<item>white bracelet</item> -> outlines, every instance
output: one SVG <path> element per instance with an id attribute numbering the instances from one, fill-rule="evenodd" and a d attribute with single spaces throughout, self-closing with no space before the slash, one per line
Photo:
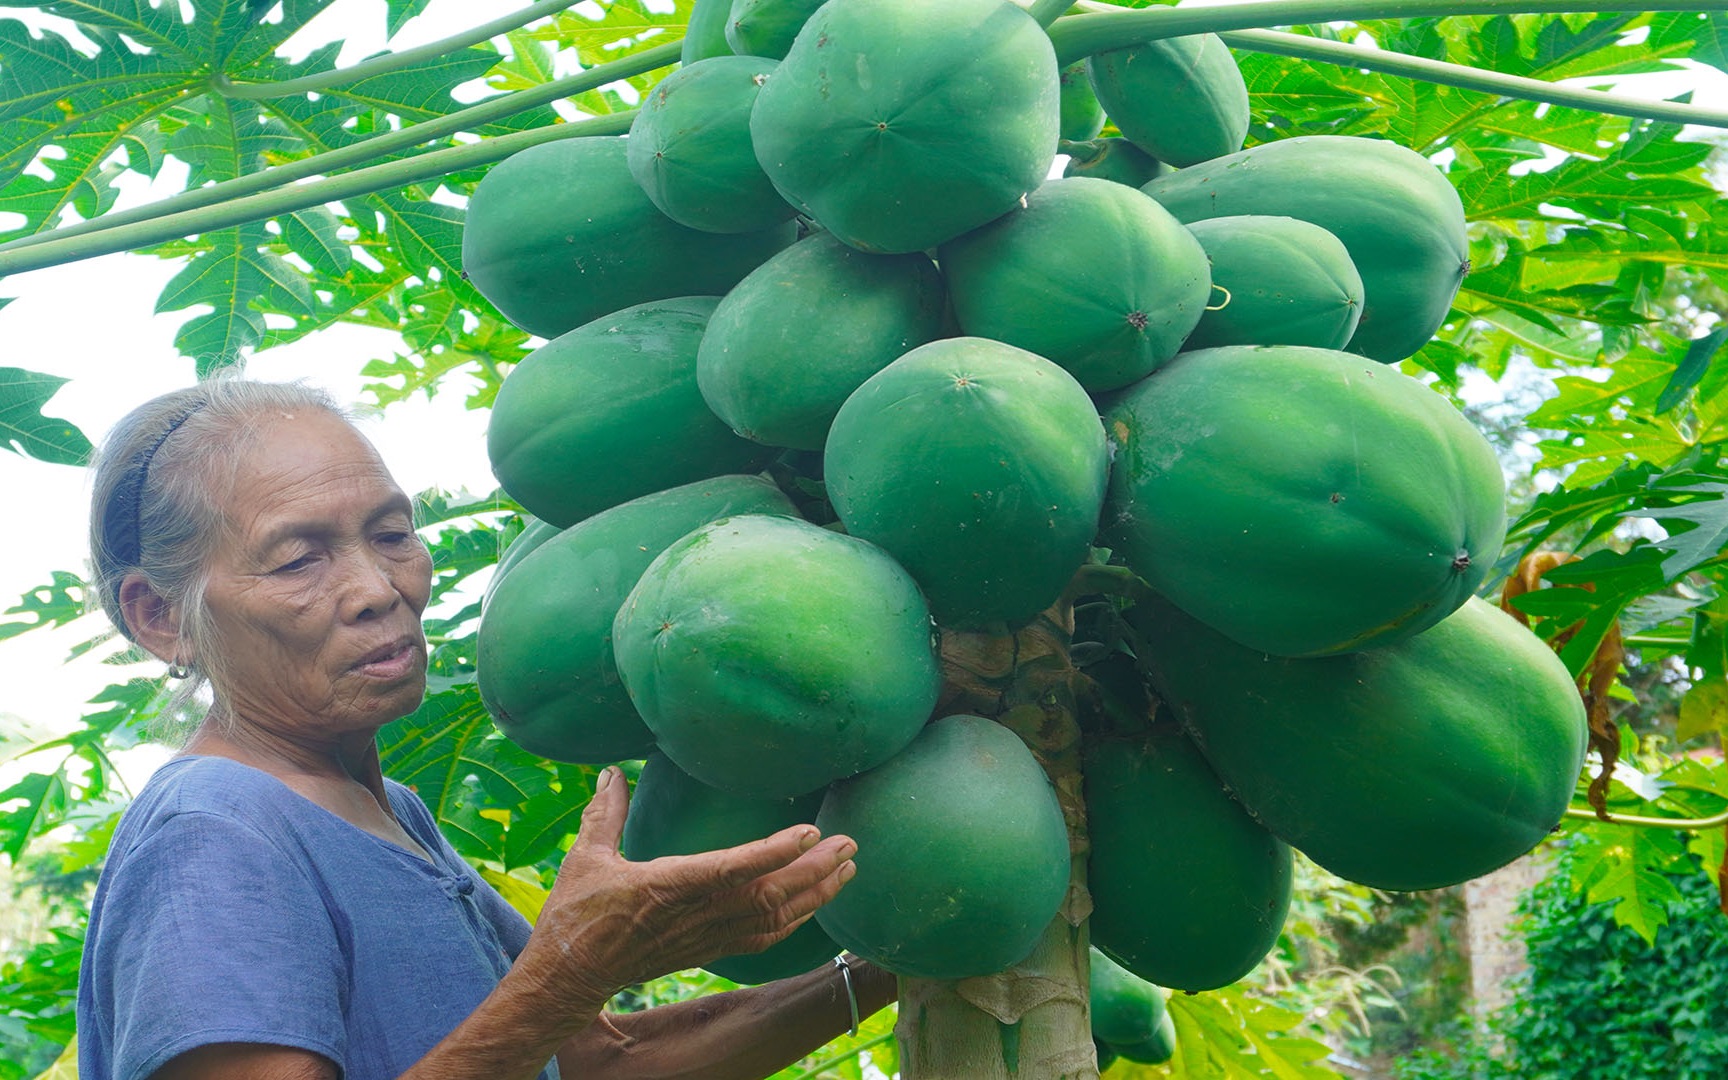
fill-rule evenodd
<path id="1" fill-rule="evenodd" d="M 834 963 L 841 973 L 847 995 L 851 1025 L 849 1035 L 855 1037 L 859 1034 L 860 1020 L 857 1000 L 855 994 L 850 966 L 846 957 L 842 955 L 835 958 Z"/>

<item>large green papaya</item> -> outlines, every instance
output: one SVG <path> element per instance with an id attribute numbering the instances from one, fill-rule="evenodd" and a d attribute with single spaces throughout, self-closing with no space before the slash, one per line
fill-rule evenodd
<path id="1" fill-rule="evenodd" d="M 1059 138 L 1065 141 L 1077 142 L 1095 139 L 1100 133 L 1106 118 L 1088 80 L 1085 61 L 1078 61 L 1060 71 L 1060 115 Z"/>
<path id="2" fill-rule="evenodd" d="M 650 565 L 619 611 L 612 630 L 617 667 L 632 700 L 668 757 L 699 781 L 741 796 L 768 798 L 799 796 L 888 760 L 917 734 L 935 705 L 940 680 L 927 605 L 909 575 L 881 550 L 863 541 L 791 518 L 743 514 L 707 525 L 672 544 Z"/>
<path id="3" fill-rule="evenodd" d="M 1100 179 L 1139 188 L 1168 171 L 1166 166 L 1123 137 L 1107 137 L 1069 144 L 1064 148 L 1070 159 L 1064 169 L 1063 176 Z"/>
<path id="4" fill-rule="evenodd" d="M 680 536 L 721 517 L 742 513 L 795 514 L 792 504 L 772 483 L 758 476 L 718 476 L 645 496 L 612 508 L 557 533 L 511 569 L 488 601 L 479 627 L 476 659 L 480 696 L 503 734 L 531 753 L 561 761 L 604 763 L 640 758 L 655 740 L 638 715 L 618 679 L 610 634 L 619 607 L 653 559 Z"/>
<path id="5" fill-rule="evenodd" d="M 1115 1055 L 1140 1063 L 1157 1064 L 1168 1060 L 1175 1054 L 1175 1029 L 1160 988 L 1135 975 L 1093 946 L 1089 951 L 1089 1000 L 1092 1035 L 1095 1041 L 1109 1047 Z"/>
<path id="6" fill-rule="evenodd" d="M 1257 823 L 1229 795 L 1199 752 L 1173 723 L 1156 723 L 1141 736 L 1090 740 L 1084 748 L 1083 767 L 1089 838 L 1088 881 L 1094 904 L 1091 920 L 1092 943 L 1131 972 L 1157 985 L 1190 991 L 1215 989 L 1247 975 L 1275 944 L 1287 914 L 1292 882 L 1292 856 L 1288 846 Z"/>
<path id="7" fill-rule="evenodd" d="M 624 136 L 562 139 L 520 151 L 491 168 L 469 199 L 463 234 L 462 264 L 465 277 L 514 324 L 529 332 L 549 339 L 616 310 L 649 301 L 688 295 L 721 295 L 762 261 L 794 240 L 795 226 L 790 222 L 757 232 L 725 236 L 687 228 L 659 212 L 630 173 Z"/>
<path id="8" fill-rule="evenodd" d="M 725 33 L 728 44 L 738 54 L 780 59 L 786 55 L 797 35 L 811 15 L 824 0 L 732 0 Z"/>
<path id="9" fill-rule="evenodd" d="M 921 253 L 870 256 L 827 234 L 816 234 L 775 255 L 722 298 L 702 340 L 697 359 L 698 386 L 711 409 L 741 435 L 764 444 L 820 451 L 836 412 L 858 386 L 899 356 L 942 333 L 945 298 L 944 281 L 929 257 Z"/>
<path id="10" fill-rule="evenodd" d="M 1051 179 L 1029 195 L 1021 207 L 940 247 L 939 258 L 958 320 L 965 333 L 1013 344 L 1059 364 L 1093 393 L 1119 388 L 1144 377 L 1175 354 L 1203 315 L 1211 289 L 1205 252 L 1186 228 L 1158 204 L 1133 188 L 1097 178 Z"/>
<path id="11" fill-rule="evenodd" d="M 1144 658 L 1165 701 L 1179 714 L 1220 776 L 1258 821 L 1322 866 L 1345 879 L 1394 891 L 1445 887 L 1488 873 L 1529 850 L 1559 822 L 1571 797 L 1586 750 L 1586 716 L 1570 674 L 1543 642 L 1500 610 L 1474 597 L 1444 622 L 1404 642 L 1342 656 L 1302 660 L 1277 658 L 1234 644 L 1159 599 L 1138 605 L 1128 614 L 1146 641 Z"/>
<path id="12" fill-rule="evenodd" d="M 908 977 L 951 980 L 999 972 L 1028 956 L 1067 895 L 1071 859 L 1066 829 L 1055 791 L 1031 752 L 1009 729 L 982 717 L 958 715 L 933 721 L 911 744 L 883 765 L 831 787 L 815 822 L 824 835 L 845 834 L 857 841 L 856 876 L 837 897 L 817 911 L 816 919 L 836 942 L 887 969 Z"/>
<path id="13" fill-rule="evenodd" d="M 1452 613 L 1480 585 L 1500 550 L 1505 527 L 1502 471 L 1492 447 L 1447 400 L 1415 379 L 1353 354 L 1294 346 L 1238 346 L 1183 353 L 1157 373 L 1119 394 L 1107 407 L 1107 426 L 1116 448 L 1101 540 L 1160 592 L 1195 617 L 1248 647 L 1283 656 L 1323 655 L 1384 644 L 1418 633 Z"/>
<path id="14" fill-rule="evenodd" d="M 815 822 L 824 792 L 818 792 L 795 799 L 746 799 L 712 788 L 689 777 L 661 752 L 647 756 L 634 789 L 622 837 L 622 855 L 633 861 L 646 861 L 668 855 L 688 855 L 750 843 L 795 825 Z M 790 977 L 832 960 L 841 950 L 814 920 L 809 920 L 784 939 L 760 953 L 729 956 L 704 965 L 707 970 L 739 983 L 756 984 Z"/>
<path id="15" fill-rule="evenodd" d="M 1087 60 L 1088 74 L 1100 105 L 1124 136 L 1159 160 L 1183 168 L 1241 150 L 1249 125 L 1249 99 L 1244 79 L 1229 49 L 1215 33 L 1163 39 L 1097 54 Z"/>
<path id="16" fill-rule="evenodd" d="M 971 629 L 1022 625 L 1056 600 L 1086 557 L 1102 501 L 1108 466 L 1107 447 L 1095 406 L 1074 378 L 1047 360 L 1003 343 L 976 338 L 950 338 L 916 348 L 871 377 L 843 404 L 830 430 L 824 461 L 828 496 L 849 533 L 882 547 L 910 572 L 924 590 L 937 621 L 946 628 Z"/>
<path id="17" fill-rule="evenodd" d="M 1054 50 L 1037 21 L 1008 0 L 831 0 L 815 12 L 760 95 L 752 114 L 751 131 L 760 163 L 783 195 L 847 243 L 866 251 L 894 253 L 929 249 L 1007 211 L 1044 179 L 1055 156 L 1059 122 L 1059 82 Z"/>
<path id="18" fill-rule="evenodd" d="M 506 574 L 527 555 L 561 531 L 560 527 L 537 518 L 532 518 L 522 531 L 505 549 L 495 565 L 483 595 L 483 606 L 488 603 Z"/>
<path id="19" fill-rule="evenodd" d="M 1157 178 L 1143 188 L 1184 223 L 1230 215 L 1290 216 L 1321 226 L 1341 239 L 1365 286 L 1363 314 L 1347 349 L 1383 362 L 1396 362 L 1419 350 L 1442 324 L 1469 265 L 1465 219 L 1460 198 L 1445 177 L 1419 154 L 1389 141 L 1348 136 L 1298 136 L 1264 144 Z"/>
<path id="20" fill-rule="evenodd" d="M 710 57 L 732 55 L 732 50 L 727 40 L 726 29 L 730 16 L 731 0 L 693 0 L 680 60 L 684 64 L 691 64 Z"/>
<path id="21" fill-rule="evenodd" d="M 1321 227 L 1295 218 L 1254 215 L 1209 218 L 1187 226 L 1210 260 L 1212 282 L 1226 294 L 1223 302 L 1209 307 L 1183 345 L 1188 350 L 1230 345 L 1301 345 L 1341 350 L 1356 330 L 1364 300 L 1363 282 L 1341 241 Z"/>
<path id="22" fill-rule="evenodd" d="M 603 317 L 567 333 L 538 348 L 512 370 L 496 396 L 488 431 L 488 451 L 494 473 L 507 492 L 536 516 L 564 527 L 637 496 L 711 476 L 756 471 L 766 463 L 773 451 L 735 435 L 704 404 L 696 380 L 696 349 L 718 298 L 685 297 L 635 306 Z"/>
<path id="23" fill-rule="evenodd" d="M 749 115 L 761 85 L 778 64 L 755 56 L 716 57 L 680 68 L 657 83 L 644 99 L 626 141 L 628 169 L 660 212 L 682 225 L 712 233 L 743 233 L 767 229 L 794 216 L 795 211 L 776 191 L 756 160 L 749 135 Z"/>

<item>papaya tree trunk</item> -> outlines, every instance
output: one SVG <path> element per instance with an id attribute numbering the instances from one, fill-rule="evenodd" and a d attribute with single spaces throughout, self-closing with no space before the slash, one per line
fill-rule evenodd
<path id="1" fill-rule="evenodd" d="M 1086 919 L 1092 906 L 1085 882 L 1087 844 L 1080 774 L 1079 677 L 1068 656 L 1073 629 L 1071 604 L 1064 601 L 1014 636 L 946 633 L 943 641 L 944 689 L 940 715 L 966 712 L 992 718 L 1015 731 L 1032 750 L 1053 782 L 1070 835 L 1070 887 L 1063 906 L 1027 959 L 1002 973 L 952 982 L 901 979 L 898 1028 L 902 1080 L 1095 1080 L 1099 1075 L 1090 1031 Z"/>

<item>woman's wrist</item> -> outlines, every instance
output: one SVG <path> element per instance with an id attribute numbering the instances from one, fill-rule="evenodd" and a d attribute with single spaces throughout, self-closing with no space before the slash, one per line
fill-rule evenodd
<path id="1" fill-rule="evenodd" d="M 868 1017 L 896 1000 L 898 996 L 898 981 L 896 976 L 870 961 L 847 951 L 842 956 L 849 970 L 851 989 L 857 1002 L 860 1018 Z"/>

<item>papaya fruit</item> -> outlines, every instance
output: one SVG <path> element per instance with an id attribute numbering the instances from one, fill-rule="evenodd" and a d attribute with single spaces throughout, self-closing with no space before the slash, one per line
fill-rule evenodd
<path id="1" fill-rule="evenodd" d="M 1001 215 L 1044 179 L 1054 159 L 1059 125 L 1059 82 L 1054 50 L 1037 21 L 1009 0 L 832 0 L 817 10 L 760 93 L 751 116 L 751 132 L 759 162 L 783 196 L 845 242 L 864 251 L 891 253 L 926 250 Z"/>
<path id="2" fill-rule="evenodd" d="M 591 137 L 560 140 L 525 149 L 494 165 L 475 188 L 466 211 L 461 254 L 463 274 L 508 320 L 529 333 L 550 339 L 614 311 L 645 302 L 682 296 L 723 294 L 758 264 L 793 241 L 796 227 L 790 221 L 758 232 L 724 235 L 687 228 L 659 212 L 630 173 L 624 137 Z"/>
<path id="3" fill-rule="evenodd" d="M 773 451 L 737 436 L 706 407 L 696 384 L 697 347 L 718 298 L 684 297 L 634 306 L 569 331 L 534 351 L 511 371 L 496 396 L 488 431 L 488 451 L 494 473 L 505 490 L 535 516 L 565 527 L 632 498 L 709 476 L 756 471 L 766 463 Z"/>
<path id="4" fill-rule="evenodd" d="M 1088 882 L 1094 905 L 1090 924 L 1093 944 L 1133 974 L 1153 984 L 1188 991 L 1208 990 L 1230 984 L 1250 972 L 1275 944 L 1287 914 L 1293 875 L 1291 850 L 1232 799 L 1205 759 L 1173 722 L 1155 723 L 1139 735 L 1092 739 L 1083 744 L 1083 773 L 1089 837 Z"/>
<path id="5" fill-rule="evenodd" d="M 532 518 L 520 533 L 510 542 L 496 563 L 483 595 L 483 606 L 488 603 L 506 574 L 528 554 L 561 531 L 560 527 L 536 518 Z"/>
<path id="6" fill-rule="evenodd" d="M 732 0 L 725 32 L 727 42 L 735 53 L 775 59 L 784 58 L 802 27 L 824 0 Z"/>
<path id="7" fill-rule="evenodd" d="M 1418 351 L 1442 324 L 1470 263 L 1461 199 L 1443 174 L 1419 154 L 1389 141 L 1351 136 L 1297 136 L 1261 145 L 1157 178 L 1142 188 L 1185 223 L 1222 216 L 1265 215 L 1293 217 L 1321 226 L 1342 241 L 1363 282 L 1365 294 L 1361 320 L 1346 349 L 1385 363 L 1394 363 Z"/>
<path id="8" fill-rule="evenodd" d="M 999 340 L 1045 357 L 1063 367 L 1091 393 L 1114 390 L 1144 377 L 1174 355 L 1203 315 L 1211 289 L 1205 252 L 1186 228 L 1153 200 L 1125 185 L 1089 178 L 1059 178 L 1048 181 L 1028 196 L 1023 206 L 940 247 L 938 255 L 960 325 L 967 334 Z"/>
<path id="9" fill-rule="evenodd" d="M 1281 659 L 1232 643 L 1161 599 L 1138 604 L 1127 614 L 1146 642 L 1144 658 L 1155 684 L 1229 788 L 1258 821 L 1323 867 L 1348 880 L 1387 890 L 1419 890 L 1450 886 L 1492 871 L 1531 849 L 1561 820 L 1574 789 L 1586 749 L 1586 720 L 1580 697 L 1566 668 L 1541 640 L 1494 606 L 1473 597 L 1446 620 L 1407 641 L 1350 654 L 1316 659 Z"/>
<path id="10" fill-rule="evenodd" d="M 1088 80 L 1085 61 L 1078 61 L 1060 71 L 1060 113 L 1059 136 L 1061 140 L 1077 142 L 1095 139 L 1101 133 L 1105 120 L 1105 115 Z"/>
<path id="11" fill-rule="evenodd" d="M 622 854 L 631 861 L 647 861 L 664 856 L 695 854 L 754 842 L 795 825 L 814 822 L 821 805 L 823 791 L 793 799 L 749 799 L 731 795 L 694 780 L 658 751 L 648 754 L 633 791 L 622 837 Z M 704 965 L 705 970 L 742 984 L 759 984 L 800 974 L 832 960 L 841 950 L 812 919 L 762 952 L 724 957 Z"/>
<path id="12" fill-rule="evenodd" d="M 1229 49 L 1216 34 L 1201 34 L 1163 39 L 1096 54 L 1087 60 L 1088 76 L 1101 107 L 1122 134 L 1153 157 L 1181 169 L 1242 150 L 1249 123 L 1249 99 L 1244 79 Z"/>
<path id="13" fill-rule="evenodd" d="M 1089 949 L 1089 997 L 1092 1036 L 1096 1042 L 1110 1048 L 1113 1054 L 1139 1063 L 1158 1064 L 1171 1059 L 1175 1048 L 1174 1024 L 1168 1013 L 1163 993 L 1154 985 L 1117 964 L 1095 947 Z"/>
<path id="14" fill-rule="evenodd" d="M 613 640 L 618 670 L 629 695 L 664 753 L 696 780 L 744 797 L 777 798 L 801 795 L 884 762 L 912 740 L 931 714 L 940 682 L 928 608 L 912 579 L 885 553 L 864 541 L 783 516 L 740 515 L 706 525 L 673 543 L 648 566 L 614 619 Z"/>
<path id="15" fill-rule="evenodd" d="M 500 730 L 524 750 L 554 760 L 599 764 L 640 758 L 655 742 L 618 681 L 610 633 L 618 609 L 649 563 L 677 538 L 713 520 L 738 513 L 795 514 L 793 506 L 774 484 L 758 476 L 719 476 L 650 494 L 611 508 L 559 532 L 512 568 L 484 608 L 476 642 L 478 692 Z"/>
<path id="16" fill-rule="evenodd" d="M 681 63 L 690 64 L 715 56 L 733 55 L 727 39 L 726 28 L 730 18 L 731 0 L 694 0 L 688 22 L 681 55 Z"/>
<path id="17" fill-rule="evenodd" d="M 1295 218 L 1254 215 L 1209 218 L 1187 226 L 1207 254 L 1213 282 L 1225 295 L 1207 309 L 1183 345 L 1188 350 L 1230 345 L 1299 345 L 1341 350 L 1355 332 L 1364 300 L 1364 286 L 1343 244 L 1323 228 Z"/>
<path id="18" fill-rule="evenodd" d="M 829 432 L 824 459 L 827 494 L 848 533 L 886 549 L 919 582 L 940 625 L 963 630 L 1022 625 L 1056 600 L 1088 553 L 1106 483 L 1107 449 L 1095 407 L 1078 382 L 1051 362 L 1009 345 L 977 338 L 951 338 L 917 347 L 867 380 L 844 402 Z"/>
<path id="19" fill-rule="evenodd" d="M 721 299 L 698 349 L 697 383 L 709 407 L 740 435 L 765 444 L 807 450 L 821 450 L 835 414 L 856 387 L 899 356 L 941 334 L 946 292 L 937 268 L 924 253 L 870 256 L 826 234 L 815 234 L 775 255 Z"/>
<path id="20" fill-rule="evenodd" d="M 880 766 L 830 787 L 815 822 L 824 835 L 845 834 L 857 841 L 856 876 L 814 917 L 837 943 L 888 970 L 907 977 L 953 980 L 999 972 L 1027 957 L 1067 896 L 1070 867 L 1068 837 L 1055 791 L 1030 750 L 1007 728 L 977 716 L 957 715 L 934 720 L 905 749 Z"/>
<path id="21" fill-rule="evenodd" d="M 1503 474 L 1491 445 L 1445 398 L 1414 379 L 1354 354 L 1295 346 L 1236 346 L 1187 352 L 1108 402 L 1106 421 L 1116 450 L 1100 539 L 1158 591 L 1196 618 L 1247 647 L 1282 656 L 1311 656 L 1350 651 L 1413 636 L 1445 618 L 1479 587 L 1500 550 L 1505 530 Z"/>
<path id="22" fill-rule="evenodd" d="M 781 198 L 757 162 L 749 137 L 749 115 L 760 87 L 778 64 L 760 57 L 728 56 L 713 58 L 685 66 L 665 77 L 648 92 L 630 129 L 625 155 L 632 175 L 659 211 L 679 224 L 710 233 L 746 233 L 767 229 L 792 218 L 796 211 Z"/>
<path id="23" fill-rule="evenodd" d="M 1114 136 L 1069 144 L 1064 148 L 1070 159 L 1064 168 L 1063 176 L 1101 179 L 1138 188 L 1168 171 L 1163 164 L 1124 138 Z"/>

